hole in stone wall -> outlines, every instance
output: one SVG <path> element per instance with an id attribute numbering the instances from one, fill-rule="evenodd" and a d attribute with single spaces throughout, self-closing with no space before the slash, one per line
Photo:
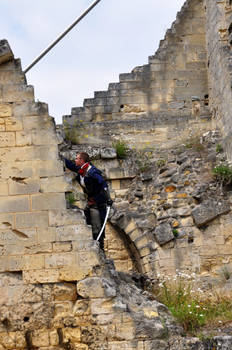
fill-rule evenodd
<path id="1" fill-rule="evenodd" d="M 26 316 L 24 318 L 24 322 L 28 322 L 30 319 L 30 317 Z"/>
<path id="2" fill-rule="evenodd" d="M 231 23 L 228 29 L 229 34 L 231 34 L 232 32 L 232 23 Z"/>
<path id="3" fill-rule="evenodd" d="M 194 242 L 194 238 L 193 237 L 189 237 L 188 239 L 188 243 L 193 243 Z"/>
<path id="4" fill-rule="evenodd" d="M 207 94 L 205 95 L 204 96 L 204 105 L 207 106 L 209 105 L 209 95 Z"/>
<path id="5" fill-rule="evenodd" d="M 121 106 L 120 104 L 120 108 L 123 109 L 124 107 L 123 103 Z"/>

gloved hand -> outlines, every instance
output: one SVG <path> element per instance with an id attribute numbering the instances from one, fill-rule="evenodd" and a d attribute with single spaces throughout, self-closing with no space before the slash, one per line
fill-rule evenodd
<path id="1" fill-rule="evenodd" d="M 106 202 L 107 206 L 110 206 L 111 207 L 113 203 L 112 199 L 110 197 L 109 200 L 108 198 Z"/>

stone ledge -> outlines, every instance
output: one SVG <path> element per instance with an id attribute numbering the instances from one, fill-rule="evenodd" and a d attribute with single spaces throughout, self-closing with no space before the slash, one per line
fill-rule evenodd
<path id="1" fill-rule="evenodd" d="M 14 59 L 14 56 L 12 51 L 9 45 L 7 40 L 3 39 L 5 40 L 0 40 L 0 64 L 7 62 Z"/>

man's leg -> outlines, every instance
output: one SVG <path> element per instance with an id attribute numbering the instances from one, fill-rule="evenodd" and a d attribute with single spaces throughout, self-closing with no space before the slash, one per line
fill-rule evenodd
<path id="1" fill-rule="evenodd" d="M 101 229 L 102 225 L 102 223 L 99 210 L 96 208 L 91 207 L 90 209 L 90 213 L 91 223 L 92 229 L 93 239 L 96 240 Z M 103 232 L 99 241 L 101 250 L 104 250 L 104 239 L 105 233 Z"/>

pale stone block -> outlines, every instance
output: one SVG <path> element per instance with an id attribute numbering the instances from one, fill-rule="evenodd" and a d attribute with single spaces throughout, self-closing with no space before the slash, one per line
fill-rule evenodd
<path id="1" fill-rule="evenodd" d="M 42 242 L 40 243 L 47 242 L 53 242 L 55 241 L 56 233 L 56 228 L 54 227 L 45 227 L 43 228 L 39 228 L 37 229 L 38 235 L 38 242 Z"/>
<path id="2" fill-rule="evenodd" d="M 55 130 L 51 129 L 49 130 L 41 130 L 33 131 L 32 134 L 32 141 L 34 145 L 57 145 L 59 142 L 57 134 L 56 135 Z"/>
<path id="3" fill-rule="evenodd" d="M 13 117 L 6 117 L 5 119 L 6 131 L 22 131 L 23 129 L 22 121 L 20 119 Z"/>
<path id="4" fill-rule="evenodd" d="M 4 255 L 10 256 L 13 255 L 23 255 L 25 250 L 25 243 L 20 243 L 22 242 L 15 244 L 8 244 L 4 245 Z"/>
<path id="5" fill-rule="evenodd" d="M 41 161 L 33 162 L 33 167 L 35 175 L 44 178 L 46 177 L 63 176 L 64 172 L 63 169 L 63 165 L 61 161 L 55 160 L 52 160 L 48 161 Z"/>
<path id="6" fill-rule="evenodd" d="M 56 253 L 45 255 L 45 269 L 50 268 L 66 266 L 75 265 L 76 258 L 76 254 L 74 253 L 69 252 L 67 253 Z"/>
<path id="7" fill-rule="evenodd" d="M 0 229 L 8 229 L 9 227 L 13 227 L 14 225 L 14 215 L 12 214 L 1 214 L 0 212 Z"/>
<path id="8" fill-rule="evenodd" d="M 67 183 L 62 175 L 61 177 L 56 177 L 42 178 L 41 181 L 41 192 L 45 193 L 52 192 L 67 192 L 72 191 L 72 189 L 71 184 Z"/>
<path id="9" fill-rule="evenodd" d="M 33 130 L 47 130 L 54 129 L 54 119 L 47 115 L 41 115 L 37 116 L 37 115 L 32 116 L 28 116 L 24 117 L 25 114 L 28 114 L 23 111 L 19 114 L 23 116 L 23 122 L 24 130 L 28 131 Z M 24 107 L 23 105 L 22 108 Z"/>
<path id="10" fill-rule="evenodd" d="M 33 102 L 34 100 L 34 90 L 33 86 L 27 85 L 18 84 L 18 86 L 15 84 L 7 84 L 9 85 L 4 85 L 2 91 L 2 100 L 7 103 L 8 102 L 12 103 L 13 102 L 29 101 Z"/>
<path id="11" fill-rule="evenodd" d="M 40 189 L 40 183 L 39 179 L 24 179 L 12 178 L 11 180 L 10 178 L 8 182 L 9 186 L 9 194 L 12 195 L 30 194 L 34 193 L 38 193 Z"/>
<path id="12" fill-rule="evenodd" d="M 118 190 L 115 190 L 116 195 L 119 197 L 123 197 L 127 195 L 128 193 L 128 189 L 122 189 Z"/>
<path id="13" fill-rule="evenodd" d="M 58 151 L 57 146 L 36 146 L 16 147 L 12 147 L 4 148 L 4 150 L 0 148 L 0 159 L 1 161 L 12 162 L 38 161 L 47 161 L 51 162 L 55 160 L 57 161 L 57 167 L 58 165 Z M 7 133 L 1 133 L 5 135 Z M 5 146 L 0 146 L 1 147 L 7 147 Z M 15 133 L 11 133 L 9 134 L 13 134 Z"/>
<path id="14" fill-rule="evenodd" d="M 24 146 L 28 146 L 32 145 L 32 138 L 31 134 L 28 133 L 24 131 L 20 131 L 16 132 L 16 146 L 20 146 L 20 147 Z"/>
<path id="15" fill-rule="evenodd" d="M 0 256 L 0 272 L 3 272 L 8 271 L 8 257 L 4 256 L 5 257 L 1 256 L 3 257 Z"/>
<path id="16" fill-rule="evenodd" d="M 66 206 L 66 202 L 64 193 L 47 193 L 45 194 L 39 194 L 33 195 L 31 196 L 32 204 L 32 210 L 54 210 L 59 209 L 61 210 L 65 208 Z"/>
<path id="17" fill-rule="evenodd" d="M 0 103 L 0 118 L 5 117 L 11 117 L 12 115 L 12 108 L 10 104 L 4 104 Z"/>
<path id="18" fill-rule="evenodd" d="M 121 324 L 117 324 L 116 327 L 116 331 L 117 337 L 122 339 L 123 340 L 133 340 L 135 337 L 135 330 L 136 330 L 133 323 L 125 323 Z"/>
<path id="19" fill-rule="evenodd" d="M 15 215 L 15 224 L 17 228 L 27 228 L 31 227 L 46 228 L 48 227 L 48 212 L 43 212 L 24 213 L 20 213 Z"/>
<path id="20" fill-rule="evenodd" d="M 83 239 L 85 240 L 88 238 L 92 238 L 92 232 L 91 228 L 86 225 L 80 224 L 77 221 L 76 225 L 72 225 L 62 226 L 56 228 L 56 241 L 78 241 Z"/>
<path id="21" fill-rule="evenodd" d="M 6 182 L 0 181 L 0 196 L 7 196 L 9 192 L 8 191 L 8 183 Z"/>
<path id="22" fill-rule="evenodd" d="M 113 312 L 113 300 L 105 299 L 91 299 L 90 301 L 90 305 L 91 313 L 94 314 L 100 315 L 103 314 L 112 314 Z"/>
<path id="23" fill-rule="evenodd" d="M 34 283 L 53 283 L 58 282 L 60 281 L 59 276 L 59 270 L 57 269 L 44 269 L 40 270 L 35 270 L 23 271 L 23 279 L 24 283 L 29 283 L 27 284 Z"/>
<path id="24" fill-rule="evenodd" d="M 100 258 L 99 254 L 95 251 L 87 251 L 85 252 L 79 252 L 78 255 L 78 262 L 81 268 L 82 267 L 89 266 L 93 267 L 97 265 L 100 265 Z"/>
<path id="25" fill-rule="evenodd" d="M 0 166 L 1 175 L 2 179 L 15 178 L 13 177 L 20 178 L 29 178 L 33 176 L 34 169 L 33 166 L 34 165 L 33 162 L 27 161 L 29 162 L 5 162 L 4 165 Z M 1 150 L 0 153 L 1 155 Z M 0 160 L 1 162 L 1 157 Z"/>
<path id="26" fill-rule="evenodd" d="M 0 132 L 0 147 L 14 147 L 16 145 L 15 138 L 15 133 L 13 132 Z"/>
<path id="27" fill-rule="evenodd" d="M 136 223 L 132 220 L 131 220 L 124 230 L 127 234 L 131 233 L 131 232 L 137 228 L 137 227 Z"/>
<path id="28" fill-rule="evenodd" d="M 75 350 L 88 350 L 89 349 L 88 345 L 84 344 L 82 344 L 78 343 L 80 344 L 75 344 L 74 347 Z"/>
<path id="29" fill-rule="evenodd" d="M 1 349 L 15 349 L 16 345 L 15 332 L 1 332 L 0 335 L 0 346 L 2 345 L 5 347 Z"/>
<path id="30" fill-rule="evenodd" d="M 49 346 L 49 331 L 45 330 L 40 330 L 40 329 L 38 330 L 34 330 L 32 334 L 31 339 L 32 346 L 38 347 L 42 347 Z"/>
<path id="31" fill-rule="evenodd" d="M 63 338 L 63 342 L 66 343 L 70 343 L 70 342 L 75 344 L 76 343 L 81 341 L 81 331 L 79 327 L 73 328 L 69 328 L 67 327 L 62 329 Z"/>
<path id="32" fill-rule="evenodd" d="M 112 180 L 111 182 L 111 186 L 112 190 L 119 190 L 120 188 L 120 180 Z"/>
<path id="33" fill-rule="evenodd" d="M 54 299 L 57 301 L 76 301 L 77 299 L 77 294 L 76 285 L 74 282 L 73 284 L 67 283 L 61 283 L 63 284 L 58 284 L 54 285 L 53 291 L 54 295 Z"/>
<path id="34" fill-rule="evenodd" d="M 57 242 L 53 243 L 53 251 L 56 252 L 67 252 L 72 251 L 72 244 L 69 242 Z"/>
<path id="35" fill-rule="evenodd" d="M 26 348 L 27 344 L 26 346 L 26 341 L 25 336 L 23 332 L 15 332 L 15 335 L 16 349 L 20 348 L 18 349 Z"/>
<path id="36" fill-rule="evenodd" d="M 22 271 L 23 269 L 23 257 L 21 256 L 10 256 L 9 260 L 8 258 L 7 271 Z"/>
<path id="37" fill-rule="evenodd" d="M 25 250 L 25 254 L 36 254 L 36 257 L 38 254 L 45 253 L 52 253 L 53 249 L 52 248 L 52 243 L 47 243 L 47 242 L 45 243 L 39 243 L 41 244 L 36 243 L 35 245 L 28 246 L 30 245 L 26 245 Z"/>
<path id="38" fill-rule="evenodd" d="M 55 346 L 59 345 L 59 337 L 57 331 L 58 330 L 52 330 L 54 331 L 50 331 L 49 336 L 50 345 Z"/>
<path id="39" fill-rule="evenodd" d="M 129 234 L 129 235 L 132 241 L 134 241 L 139 238 L 142 234 L 142 231 L 140 229 L 136 229 Z"/>
<path id="40" fill-rule="evenodd" d="M 0 132 L 6 131 L 5 130 L 5 124 L 3 123 L 1 123 L 1 118 L 0 120 Z"/>
<path id="41" fill-rule="evenodd" d="M 22 211 L 26 212 L 30 210 L 29 199 L 29 197 L 27 196 L 20 196 L 4 197 L 5 196 L 1 197 L 0 206 L 0 212 L 22 212 Z"/>
<path id="42" fill-rule="evenodd" d="M 31 243 L 35 242 L 37 239 L 36 230 L 34 229 L 23 229 L 19 230 L 14 228 L 10 228 L 10 226 L 8 230 L 1 230 L 0 233 L 0 242 L 3 243 L 13 244 L 17 242 L 24 242 L 28 244 Z"/>
<path id="43" fill-rule="evenodd" d="M 32 255 L 24 255 L 23 258 L 23 270 L 39 270 L 45 267 L 45 255 L 41 254 L 36 254 Z"/>
<path id="44" fill-rule="evenodd" d="M 57 302 L 55 303 L 55 307 L 54 314 L 56 318 L 61 318 L 69 316 L 72 312 L 73 303 L 69 301 L 64 301 L 62 302 Z"/>
<path id="45" fill-rule="evenodd" d="M 84 214 L 82 211 L 78 210 L 79 211 L 73 210 L 62 210 L 64 211 L 56 210 L 50 210 L 49 213 L 49 225 L 52 226 L 63 226 L 80 224 L 84 224 L 85 222 Z"/>
<path id="46" fill-rule="evenodd" d="M 81 267 L 76 264 L 72 266 L 59 268 L 59 280 L 62 281 L 79 281 L 91 275 L 91 268 L 87 266 L 85 267 Z"/>

